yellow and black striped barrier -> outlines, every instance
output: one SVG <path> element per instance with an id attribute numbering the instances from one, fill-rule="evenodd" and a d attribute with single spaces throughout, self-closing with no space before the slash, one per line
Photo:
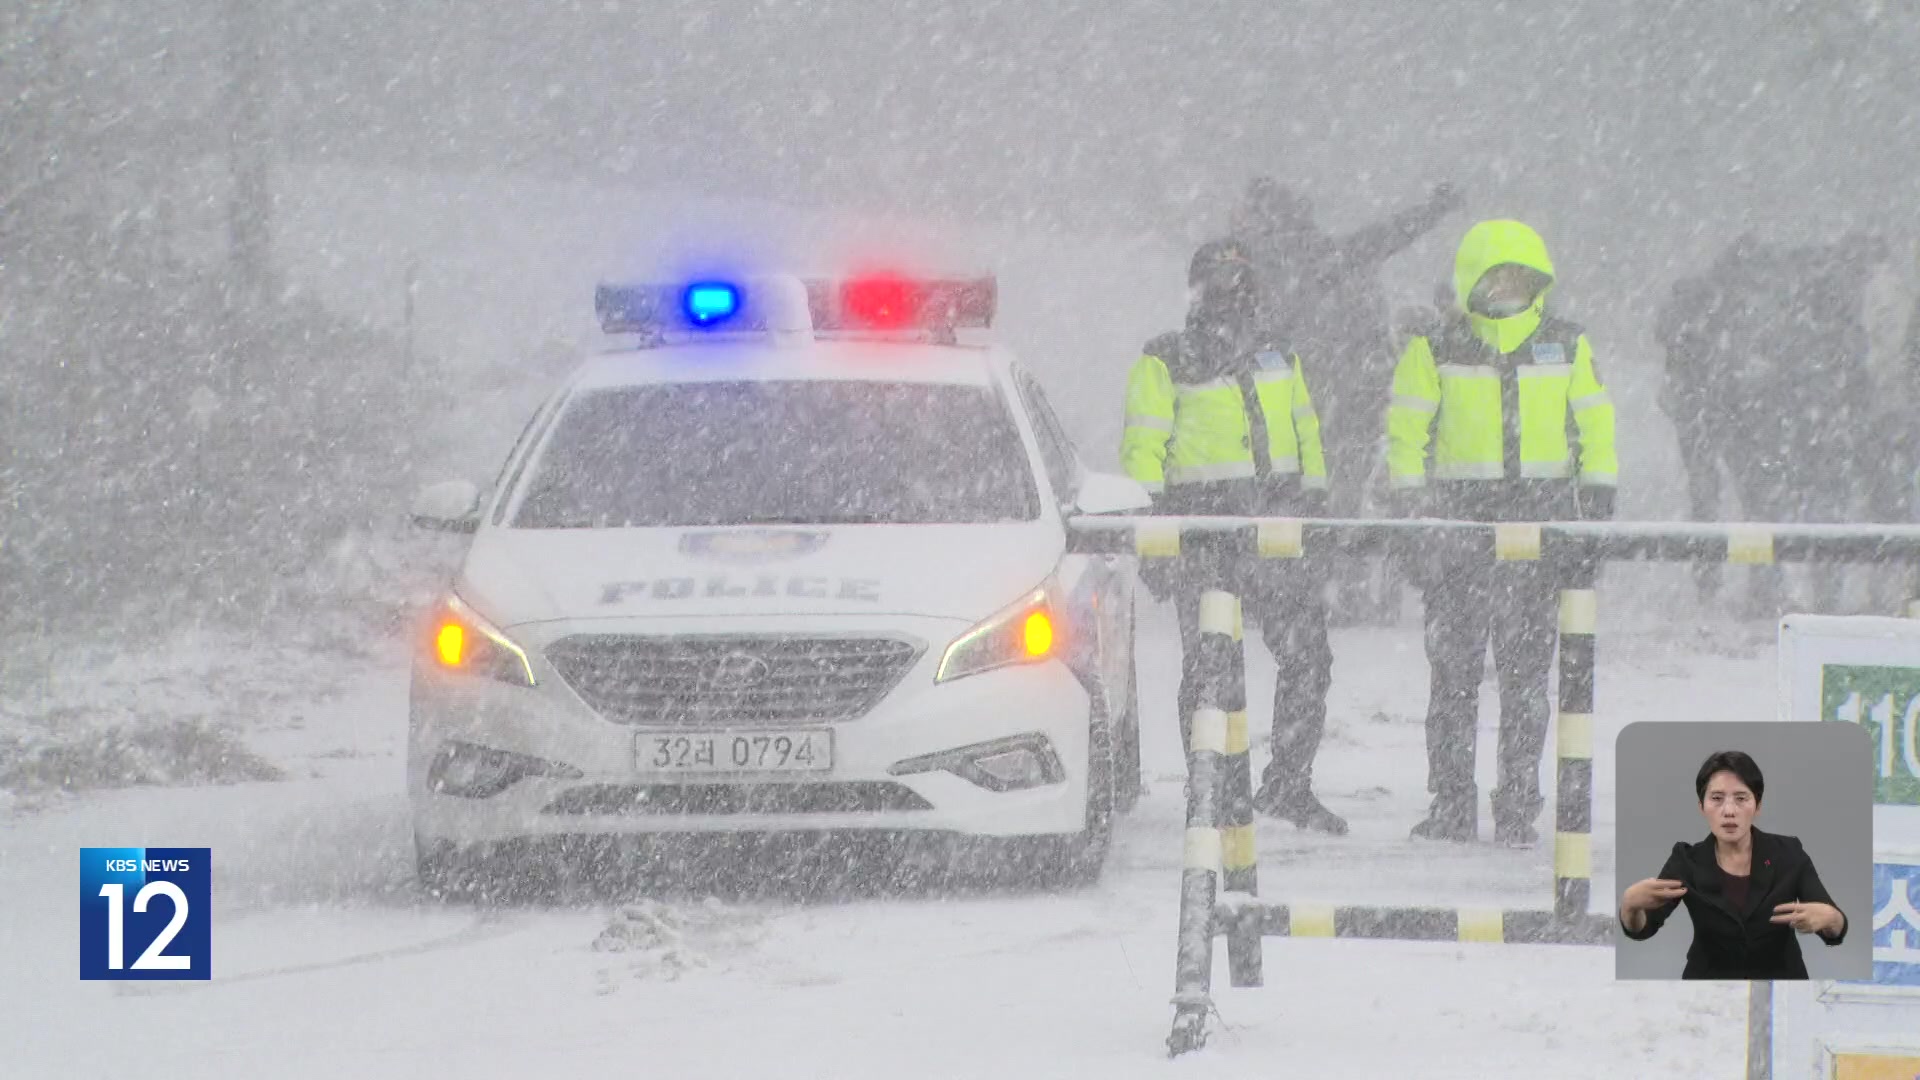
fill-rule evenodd
<path id="1" fill-rule="evenodd" d="M 1204 594 L 1199 614 L 1201 673 L 1207 686 L 1201 700 L 1214 702 L 1225 715 L 1225 744 L 1221 763 L 1222 797 L 1219 801 L 1223 898 L 1231 903 L 1253 900 L 1257 892 L 1257 849 L 1255 844 L 1253 789 L 1246 693 L 1243 614 L 1239 598 L 1221 590 Z M 1237 988 L 1258 987 L 1262 980 L 1260 935 L 1249 927 L 1228 933 L 1229 984 Z"/>
<path id="2" fill-rule="evenodd" d="M 1190 724 L 1188 806 L 1171 1052 L 1174 1056 L 1204 1045 L 1209 1011 L 1213 937 L 1226 936 L 1233 986 L 1258 986 L 1262 979 L 1261 941 L 1268 936 L 1595 945 L 1611 942 L 1614 914 L 1590 912 L 1597 595 L 1591 584 L 1594 567 L 1608 562 L 1899 563 L 1920 568 L 1920 525 L 1783 525 L 1601 522 L 1491 523 L 1431 520 L 1317 520 L 1216 517 L 1081 516 L 1069 521 L 1069 551 L 1163 559 L 1204 555 L 1231 560 L 1402 553 L 1420 542 L 1443 542 L 1451 555 L 1545 562 L 1566 572 L 1559 613 L 1559 707 L 1555 781 L 1554 890 L 1552 909 L 1414 908 L 1264 904 L 1258 900 L 1240 602 L 1230 592 L 1211 590 L 1201 598 L 1201 701 Z M 1920 599 L 1904 610 L 1920 618 Z"/>
<path id="3" fill-rule="evenodd" d="M 1594 680 L 1596 655 L 1597 597 L 1593 588 L 1570 588 L 1561 590 L 1559 617 L 1559 705 L 1556 753 L 1554 863 L 1554 914 L 1563 921 L 1574 922 L 1587 913 L 1591 897 L 1592 858 L 1591 852 Z"/>
<path id="4" fill-rule="evenodd" d="M 1611 939 L 1612 913 L 1583 913 L 1569 918 L 1552 911 L 1479 908 L 1412 908 L 1316 905 L 1273 905 L 1221 915 L 1221 922 L 1252 923 L 1262 936 L 1395 940 L 1454 941 L 1466 943 L 1545 944 L 1607 944 Z M 1225 924 L 1217 928 L 1220 935 L 1232 932 Z"/>
<path id="5" fill-rule="evenodd" d="M 1208 589 L 1199 600 L 1200 654 L 1206 659 L 1194 713 L 1188 721 L 1188 758 L 1187 809 L 1176 960 L 1175 1024 L 1169 1039 L 1170 1056 L 1195 1049 L 1204 1043 L 1207 1032 L 1213 951 L 1213 923 L 1223 864 L 1221 802 L 1228 785 L 1222 782 L 1228 756 L 1230 722 L 1221 695 L 1228 678 L 1228 660 L 1240 652 L 1240 604 L 1234 593 Z"/>

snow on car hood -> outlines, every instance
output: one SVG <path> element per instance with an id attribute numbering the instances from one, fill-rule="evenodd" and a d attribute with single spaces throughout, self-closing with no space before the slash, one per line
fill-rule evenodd
<path id="1" fill-rule="evenodd" d="M 502 627 L 560 619 L 751 615 L 904 614 L 976 621 L 996 612 L 1042 582 L 1057 565 L 1064 546 L 1057 524 L 1043 522 L 979 525 L 888 525 L 691 529 L 487 530 L 476 536 L 460 577 L 460 591 Z"/>

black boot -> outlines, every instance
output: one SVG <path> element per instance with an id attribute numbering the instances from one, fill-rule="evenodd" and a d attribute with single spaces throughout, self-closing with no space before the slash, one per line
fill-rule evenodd
<path id="1" fill-rule="evenodd" d="M 1434 797 L 1428 817 L 1414 826 L 1410 833 L 1413 838 L 1463 843 L 1470 843 L 1478 839 L 1477 799 L 1472 796 L 1443 793 Z"/>
<path id="2" fill-rule="evenodd" d="M 1308 786 L 1284 787 L 1268 783 L 1254 794 L 1254 807 L 1260 813 L 1286 821 L 1303 830 L 1322 832 L 1331 835 L 1347 835 L 1348 823 L 1321 803 Z"/>
<path id="3" fill-rule="evenodd" d="M 1538 843 L 1538 833 L 1530 823 L 1514 817 L 1496 817 L 1496 841 L 1505 846 L 1517 848 L 1531 848 Z"/>
<path id="4" fill-rule="evenodd" d="M 1529 848 L 1537 844 L 1539 837 L 1532 823 L 1538 816 L 1543 802 L 1537 795 L 1522 798 L 1504 797 L 1496 791 L 1493 801 L 1496 842 L 1508 847 Z"/>

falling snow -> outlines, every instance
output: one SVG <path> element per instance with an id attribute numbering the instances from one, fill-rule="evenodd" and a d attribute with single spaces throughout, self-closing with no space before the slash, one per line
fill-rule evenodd
<path id="1" fill-rule="evenodd" d="M 1618 411 L 1622 520 L 1920 521 L 1920 236 L 1912 221 L 1920 148 L 1920 12 L 1861 0 L 1452 0 L 1209 5 L 1083 0 L 600 0 L 455 7 L 356 0 L 15 0 L 0 16 L 0 1075 L 524 1075 L 561 1070 L 762 1077 L 1163 1075 L 1184 820 L 1175 609 L 1140 592 L 1137 632 L 1144 798 L 1120 817 L 1100 882 L 1054 891 L 916 864 L 718 842 L 691 861 L 573 866 L 544 887 L 487 899 L 434 897 L 417 879 L 406 778 L 410 664 L 468 538 L 410 527 L 415 492 L 441 480 L 490 486 L 532 413 L 600 337 L 591 301 L 600 280 L 671 280 L 695 266 L 831 274 L 871 266 L 998 278 L 996 336 L 1034 372 L 1089 469 L 1117 472 L 1127 373 L 1145 341 L 1183 325 L 1189 255 L 1225 230 L 1250 179 L 1270 176 L 1309 203 L 1315 234 L 1260 261 L 1318 309 L 1299 337 L 1380 384 L 1400 342 L 1430 326 L 1462 232 L 1482 218 L 1522 218 L 1545 236 L 1558 270 L 1552 304 L 1586 330 Z M 1218 990 L 1214 1043 L 1177 1066 L 1211 1075 L 1732 1076 L 1745 1050 L 1746 996 L 1730 986 L 1616 985 L 1607 949 L 1272 939 L 1264 990 Z M 1367 580 L 1337 590 L 1329 717 L 1315 785 L 1353 830 L 1334 839 L 1259 819 L 1262 892 L 1332 903 L 1541 904 L 1552 852 L 1409 842 L 1428 801 L 1419 594 Z M 1611 567 L 1602 582 L 1593 893 L 1612 897 L 1612 734 L 1637 718 L 1739 719 L 1772 713 L 1774 619 L 1784 611 L 1898 613 L 1912 581 L 1892 565 L 1847 569 Z M 213 981 L 100 984 L 75 979 L 74 851 L 85 845 L 211 846 L 216 866 Z M 1381 512 L 1379 384 L 1326 397 L 1339 509 Z M 678 445 L 655 427 L 593 446 L 650 479 L 680 449 L 722 469 L 743 441 L 692 419 Z M 890 479 L 999 507 L 998 462 L 925 453 Z M 869 511 L 909 495 L 858 481 L 764 485 Z M 1478 783 L 1493 786 L 1498 693 L 1481 688 Z M 886 409 L 884 420 L 946 444 L 977 425 Z M 1272 701 L 1273 664 L 1251 645 L 1249 702 Z M 807 430 L 781 430 L 765 447 L 811 446 Z"/>

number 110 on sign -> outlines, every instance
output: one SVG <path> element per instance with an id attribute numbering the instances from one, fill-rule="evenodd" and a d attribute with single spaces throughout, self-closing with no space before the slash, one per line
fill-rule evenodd
<path id="1" fill-rule="evenodd" d="M 1827 720 L 1865 725 L 1873 736 L 1876 749 L 1876 803 L 1920 805 L 1920 669 L 1831 665 L 1824 667 L 1822 683 L 1823 714 Z"/>

